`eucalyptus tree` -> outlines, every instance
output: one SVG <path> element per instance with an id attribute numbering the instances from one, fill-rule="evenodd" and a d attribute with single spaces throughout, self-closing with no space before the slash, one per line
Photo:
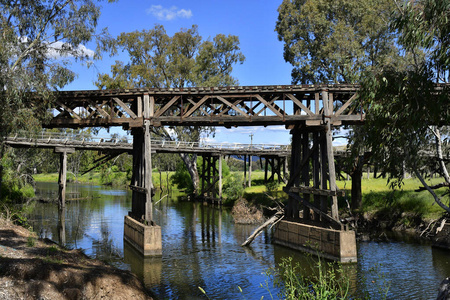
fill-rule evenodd
<path id="1" fill-rule="evenodd" d="M 383 161 L 389 172 L 393 185 L 401 185 L 403 179 L 401 162 L 419 178 L 425 189 L 429 191 L 438 205 L 450 213 L 449 207 L 434 190 L 443 186 L 450 187 L 450 180 L 444 159 L 444 140 L 448 145 L 450 117 L 450 90 L 448 86 L 444 86 L 441 91 L 436 91 L 436 84 L 449 83 L 450 79 L 450 0 L 420 0 L 418 1 L 396 1 L 398 6 L 392 25 L 398 32 L 399 42 L 403 47 L 405 54 L 414 57 L 406 69 L 385 68 L 379 72 L 368 73 L 364 80 L 360 104 L 369 112 L 366 123 L 365 130 L 368 136 L 367 143 L 371 146 L 374 156 Z M 429 163 L 427 158 L 433 158 L 433 162 L 444 179 L 444 183 L 429 187 L 421 172 Z"/>
<path id="2" fill-rule="evenodd" d="M 284 59 L 293 66 L 292 75 L 292 82 L 296 84 L 333 83 L 358 83 L 361 78 L 363 71 L 389 65 L 396 66 L 402 63 L 399 57 L 394 34 L 390 27 L 390 17 L 395 7 L 393 0 L 370 0 L 366 1 L 352 0 L 284 0 L 278 9 L 279 14 L 275 30 L 277 31 L 279 40 L 284 42 Z"/>
<path id="3" fill-rule="evenodd" d="M 293 66 L 292 75 L 292 83 L 297 84 L 338 83 L 358 84 L 366 71 L 373 71 L 388 67 L 401 68 L 405 65 L 405 58 L 400 56 L 396 40 L 395 32 L 390 26 L 391 16 L 395 9 L 395 3 L 391 0 L 370 0 L 366 1 L 352 0 L 284 0 L 278 9 L 278 19 L 275 30 L 277 31 L 279 40 L 284 42 L 284 59 Z M 352 208 L 358 208 L 361 202 L 361 185 L 362 165 L 367 162 L 367 158 L 362 155 L 365 151 L 363 143 L 352 143 L 352 157 L 347 163 L 346 170 L 352 177 Z M 353 127 L 351 134 L 360 140 L 364 140 L 364 132 Z"/>
<path id="4" fill-rule="evenodd" d="M 70 69 L 70 63 L 75 60 L 87 62 L 93 58 L 94 52 L 86 48 L 85 44 L 95 38 L 100 38 L 99 49 L 109 41 L 105 29 L 98 34 L 96 30 L 100 11 L 100 0 L 53 0 L 47 1 L 25 0 L 0 0 L 0 141 L 1 145 L 0 160 L 3 156 L 4 150 L 3 138 L 13 131 L 22 129 L 39 128 L 42 121 L 49 117 L 47 110 L 52 100 L 50 92 L 61 88 L 74 79 L 76 75 Z M 2 170 L 0 164 L 0 184 Z"/>
<path id="5" fill-rule="evenodd" d="M 153 29 L 120 34 L 110 46 L 111 55 L 115 55 L 120 50 L 126 52 L 130 60 L 126 63 L 119 61 L 112 65 L 110 74 L 99 74 L 96 84 L 100 89 L 123 88 L 159 88 L 209 86 L 220 86 L 235 85 L 239 82 L 231 75 L 233 68 L 236 64 L 242 64 L 245 59 L 239 48 L 239 41 L 238 36 L 219 34 L 211 39 L 203 40 L 198 31 L 198 27 L 194 25 L 188 29 L 183 29 L 169 37 L 162 25 L 156 25 Z M 202 135 L 214 134 L 214 129 L 209 127 L 188 126 L 173 128 L 153 127 L 154 134 L 168 139 L 198 142 Z M 197 155 L 180 154 L 189 172 L 194 184 L 194 192 L 198 192 L 199 177 L 197 169 Z"/>

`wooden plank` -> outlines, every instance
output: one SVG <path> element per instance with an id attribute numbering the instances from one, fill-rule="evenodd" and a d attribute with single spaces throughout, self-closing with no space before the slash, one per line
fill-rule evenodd
<path id="1" fill-rule="evenodd" d="M 150 118 L 154 117 L 155 104 L 155 100 L 154 96 L 150 96 L 150 100 L 149 115 L 148 117 Z"/>
<path id="2" fill-rule="evenodd" d="M 89 99 L 88 102 L 91 106 L 92 108 L 96 108 L 94 110 L 96 111 L 102 116 L 108 119 L 109 117 L 108 113 L 107 113 L 93 101 Z M 104 105 L 104 102 L 101 104 Z"/>
<path id="3" fill-rule="evenodd" d="M 137 97 L 137 109 L 138 117 L 142 117 L 142 111 L 143 113 L 142 104 L 142 97 Z"/>
<path id="4" fill-rule="evenodd" d="M 198 102 L 196 102 L 188 98 L 187 100 L 194 106 L 187 112 L 187 113 L 182 115 L 182 119 L 183 118 L 190 116 L 195 110 L 200 109 L 200 111 L 206 116 L 207 116 L 211 115 L 207 112 L 201 107 L 200 106 L 205 103 L 205 101 L 211 97 L 207 96 L 205 96 Z M 190 114 L 186 116 L 186 115 L 188 112 Z M 206 99 L 204 98 L 206 97 Z"/>
<path id="5" fill-rule="evenodd" d="M 129 185 L 130 189 L 133 191 L 135 191 L 143 194 L 147 194 L 147 189 L 145 188 L 133 185 Z"/>
<path id="6" fill-rule="evenodd" d="M 326 196 L 341 196 L 341 197 L 345 196 L 345 191 L 341 190 L 332 191 L 330 190 L 322 189 L 313 187 L 305 186 L 300 185 L 302 186 L 290 187 L 289 188 L 289 192 L 298 193 L 302 193 L 315 195 Z"/>
<path id="7" fill-rule="evenodd" d="M 256 114 L 253 115 L 258 116 L 262 113 L 260 112 L 263 112 L 266 108 L 266 106 L 265 106 L 259 110 Z M 278 96 L 276 97 L 269 102 L 267 103 L 271 104 L 280 98 Z M 254 108 L 255 108 L 261 104 L 263 103 L 259 102 L 258 103 Z"/>
<path id="8" fill-rule="evenodd" d="M 290 99 L 298 106 L 309 115 L 311 116 L 315 114 L 310 110 L 300 101 L 291 94 L 286 94 L 289 99 Z"/>
<path id="9" fill-rule="evenodd" d="M 327 127 L 326 136 L 326 147 L 328 163 L 328 168 L 330 191 L 337 191 L 334 157 L 332 145 L 331 115 L 330 115 L 329 106 L 324 106 L 325 110 L 324 111 L 325 119 Z M 337 221 L 339 217 L 338 212 L 338 205 L 336 196 L 332 196 L 332 217 Z M 322 91 L 322 95 L 324 103 L 328 103 L 328 91 Z"/>
<path id="10" fill-rule="evenodd" d="M 124 111 L 128 113 L 128 114 L 132 119 L 136 119 L 137 117 L 137 115 L 123 102 L 118 98 L 114 97 L 115 98 L 112 98 Z"/>
<path id="11" fill-rule="evenodd" d="M 320 96 L 318 92 L 315 93 L 315 99 L 314 97 L 315 103 L 315 114 L 320 114 Z"/>

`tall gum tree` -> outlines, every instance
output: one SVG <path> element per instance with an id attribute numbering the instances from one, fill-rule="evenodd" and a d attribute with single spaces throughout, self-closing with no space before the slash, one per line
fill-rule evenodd
<path id="1" fill-rule="evenodd" d="M 405 64 L 405 58 L 400 56 L 396 41 L 395 33 L 390 26 L 390 19 L 396 4 L 391 0 L 284 0 L 277 10 L 279 14 L 275 29 L 280 41 L 284 42 L 284 59 L 293 66 L 292 75 L 292 84 L 347 83 L 352 84 L 359 83 L 365 71 L 373 71 L 390 66 L 401 69 Z M 366 150 L 364 143 L 359 143 L 352 146 L 352 157 L 345 169 L 352 177 L 352 208 L 358 208 L 361 202 L 361 177 L 363 165 L 368 162 L 364 154 Z M 352 134 L 360 139 L 364 139 L 363 132 L 353 127 Z"/>
<path id="2" fill-rule="evenodd" d="M 49 116 L 47 109 L 52 101 L 51 92 L 57 90 L 73 80 L 76 75 L 70 68 L 70 64 L 75 60 L 88 62 L 95 56 L 94 52 L 86 48 L 85 44 L 94 39 L 98 41 L 98 51 L 109 44 L 109 37 L 105 29 L 97 33 L 97 25 L 100 14 L 100 3 L 107 1 L 93 0 L 53 0 L 47 1 L 25 0 L 0 0 L 0 147 L 0 192 L 2 178 L 4 146 L 3 139 L 13 131 L 22 130 L 39 129 L 41 125 Z M 32 91 L 33 97 L 29 96 Z"/>
<path id="3" fill-rule="evenodd" d="M 423 185 L 423 189 L 429 191 L 436 203 L 448 213 L 450 208 L 443 199 L 449 192 L 450 180 L 444 159 L 444 151 L 449 152 L 444 146 L 445 139 L 448 143 L 450 118 L 450 90 L 448 85 L 444 85 L 440 91 L 436 91 L 436 84 L 448 84 L 450 80 L 450 0 L 420 0 L 418 1 L 395 1 L 397 8 L 391 25 L 397 31 L 399 44 L 403 46 L 405 55 L 409 55 L 413 58 L 406 68 L 402 70 L 386 67 L 377 72 L 367 73 L 362 83 L 360 104 L 368 112 L 365 127 L 367 145 L 371 147 L 374 157 L 382 161 L 394 186 L 401 186 L 403 178 L 403 167 L 413 172 Z M 444 182 L 434 186 L 429 186 L 422 174 L 422 170 L 429 167 L 438 169 Z M 448 190 L 440 196 L 434 191 L 442 187 Z"/>
<path id="4" fill-rule="evenodd" d="M 201 86 L 222 86 L 237 85 L 238 81 L 231 75 L 234 65 L 243 63 L 245 59 L 239 48 L 239 40 L 237 36 L 220 34 L 211 39 L 203 40 L 199 34 L 196 24 L 188 29 L 182 29 L 172 36 L 168 35 L 162 25 L 156 25 L 153 29 L 120 34 L 115 41 L 109 48 L 113 56 L 119 51 L 127 52 L 130 60 L 126 63 L 119 61 L 112 65 L 110 74 L 99 74 L 96 84 L 100 89 L 123 88 L 175 88 Z M 172 128 L 158 127 L 152 127 L 154 134 L 168 139 L 199 142 L 202 135 L 214 134 L 214 127 L 185 126 Z M 199 192 L 199 176 L 197 168 L 197 155 L 180 154 L 188 170 L 194 184 L 194 194 Z"/>

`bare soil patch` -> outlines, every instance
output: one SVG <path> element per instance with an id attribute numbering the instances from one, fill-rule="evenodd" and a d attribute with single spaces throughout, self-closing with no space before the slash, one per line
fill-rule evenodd
<path id="1" fill-rule="evenodd" d="M 37 239 L 33 233 L 22 227 L 16 226 L 0 218 L 0 299 L 116 299 L 152 299 L 143 285 L 135 275 L 130 272 L 114 268 L 100 261 L 91 259 L 79 250 L 70 250 L 64 249 L 48 239 Z"/>

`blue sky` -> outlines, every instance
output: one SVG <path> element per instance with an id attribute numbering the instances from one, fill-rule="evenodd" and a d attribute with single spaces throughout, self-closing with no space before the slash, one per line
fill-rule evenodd
<path id="1" fill-rule="evenodd" d="M 222 0 L 162 1 L 140 0 L 120 0 L 110 4 L 104 1 L 99 22 L 99 28 L 107 27 L 111 35 L 116 36 L 121 33 L 153 28 L 156 24 L 162 24 L 170 36 L 182 28 L 189 28 L 194 24 L 198 25 L 199 34 L 205 39 L 212 38 L 218 33 L 235 35 L 239 37 L 241 50 L 246 57 L 244 64 L 234 67 L 233 76 L 238 79 L 240 85 L 278 85 L 291 84 L 291 66 L 283 60 L 283 43 L 278 40 L 275 30 L 275 25 L 278 15 L 277 9 L 282 0 Z M 229 142 L 250 143 L 250 134 L 254 134 L 253 143 L 265 143 L 286 144 L 290 143 L 290 136 L 283 126 L 275 127 L 241 127 L 230 130 L 223 128 L 218 128 L 215 137 L 209 139 L 214 142 Z M 106 55 L 102 61 L 96 61 L 95 66 L 88 69 L 81 66 L 74 66 L 74 70 L 80 75 L 75 81 L 65 88 L 65 90 L 79 90 L 96 89 L 93 83 L 96 79 L 98 73 L 105 73 L 110 71 L 110 66 L 117 60 L 127 61 L 126 55 L 111 58 Z M 94 45 L 85 45 L 92 50 Z"/>

